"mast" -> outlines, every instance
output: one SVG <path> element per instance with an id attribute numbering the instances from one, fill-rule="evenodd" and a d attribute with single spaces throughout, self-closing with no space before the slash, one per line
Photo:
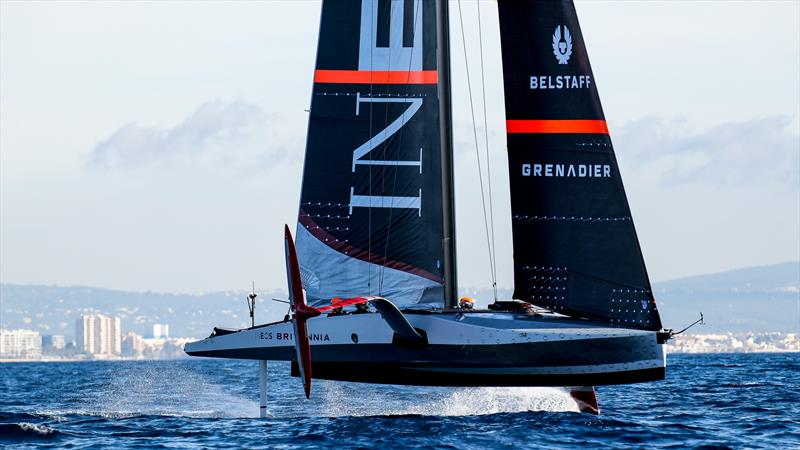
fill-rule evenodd
<path id="1" fill-rule="evenodd" d="M 442 182 L 443 238 L 444 272 L 444 308 L 457 308 L 456 243 L 453 162 L 451 90 L 450 71 L 448 0 L 436 0 L 436 11 L 437 57 L 439 103 Z"/>

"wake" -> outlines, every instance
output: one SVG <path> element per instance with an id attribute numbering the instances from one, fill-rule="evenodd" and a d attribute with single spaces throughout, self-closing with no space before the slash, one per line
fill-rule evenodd
<path id="1" fill-rule="evenodd" d="M 254 417 L 258 416 L 258 402 L 232 392 L 229 386 L 214 381 L 204 374 L 175 364 L 145 363 L 136 364 L 116 364 L 114 369 L 104 374 L 103 380 L 90 388 L 81 390 L 83 395 L 76 407 L 58 410 L 47 410 L 39 412 L 54 417 L 70 415 L 92 416 L 111 419 L 153 415 L 164 416 L 210 418 L 231 418 Z"/>
<path id="2" fill-rule="evenodd" d="M 328 417 L 349 416 L 408 415 L 445 416 L 467 416 L 534 411 L 561 412 L 578 412 L 578 407 L 566 391 L 557 388 L 529 387 L 428 388 L 416 387 L 380 386 L 373 385 L 366 388 L 353 383 L 326 383 L 325 391 L 321 392 L 323 399 L 319 414 Z"/>
<path id="3" fill-rule="evenodd" d="M 314 380 L 311 402 L 304 398 L 300 379 L 289 376 L 283 367 L 271 371 L 268 384 L 268 409 L 270 417 L 276 419 L 307 417 L 345 417 L 417 415 L 430 416 L 468 416 L 535 411 L 560 412 L 578 412 L 577 406 L 567 392 L 558 388 L 528 387 L 522 388 L 500 387 L 448 388 L 381 385 Z M 91 416 L 112 419 L 151 415 L 202 418 L 256 418 L 259 412 L 257 379 L 243 367 L 216 366 L 212 371 L 195 371 L 190 366 L 154 363 L 116 364 L 82 391 L 80 400 L 63 409 L 38 411 L 55 419 L 71 415 Z"/>

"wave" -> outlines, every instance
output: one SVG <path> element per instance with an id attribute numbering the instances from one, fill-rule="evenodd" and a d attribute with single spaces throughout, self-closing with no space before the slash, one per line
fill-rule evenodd
<path id="1" fill-rule="evenodd" d="M 19 442 L 33 440 L 51 440 L 60 438 L 62 434 L 59 430 L 44 425 L 27 422 L 20 422 L 18 423 L 0 423 L 0 442 Z"/>

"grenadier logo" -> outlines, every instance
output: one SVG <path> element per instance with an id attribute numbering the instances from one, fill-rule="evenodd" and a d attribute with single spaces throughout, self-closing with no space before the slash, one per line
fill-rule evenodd
<path id="1" fill-rule="evenodd" d="M 563 41 L 562 38 L 562 26 L 557 26 L 554 31 L 552 44 L 553 52 L 559 64 L 566 64 L 570 58 L 572 53 L 572 38 L 569 30 L 564 24 L 563 29 Z"/>
<path id="2" fill-rule="evenodd" d="M 522 169 L 521 174 L 525 177 L 545 177 L 570 178 L 574 177 L 581 178 L 611 178 L 611 166 L 607 164 L 573 164 L 551 163 L 533 163 L 535 164 L 524 163 L 521 167 Z"/>

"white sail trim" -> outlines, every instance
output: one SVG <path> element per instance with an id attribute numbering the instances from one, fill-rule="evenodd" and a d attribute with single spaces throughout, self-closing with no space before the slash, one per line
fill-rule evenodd
<path id="1" fill-rule="evenodd" d="M 442 307 L 442 285 L 426 278 L 399 270 L 371 263 L 342 254 L 319 240 L 302 225 L 298 225 L 296 235 L 296 245 L 303 283 L 309 303 L 313 305 L 328 304 L 333 297 L 347 298 L 366 295 L 380 295 L 390 300 L 399 307 Z M 382 269 L 382 289 L 378 292 L 381 274 Z M 371 288 L 368 284 L 371 274 Z"/>

